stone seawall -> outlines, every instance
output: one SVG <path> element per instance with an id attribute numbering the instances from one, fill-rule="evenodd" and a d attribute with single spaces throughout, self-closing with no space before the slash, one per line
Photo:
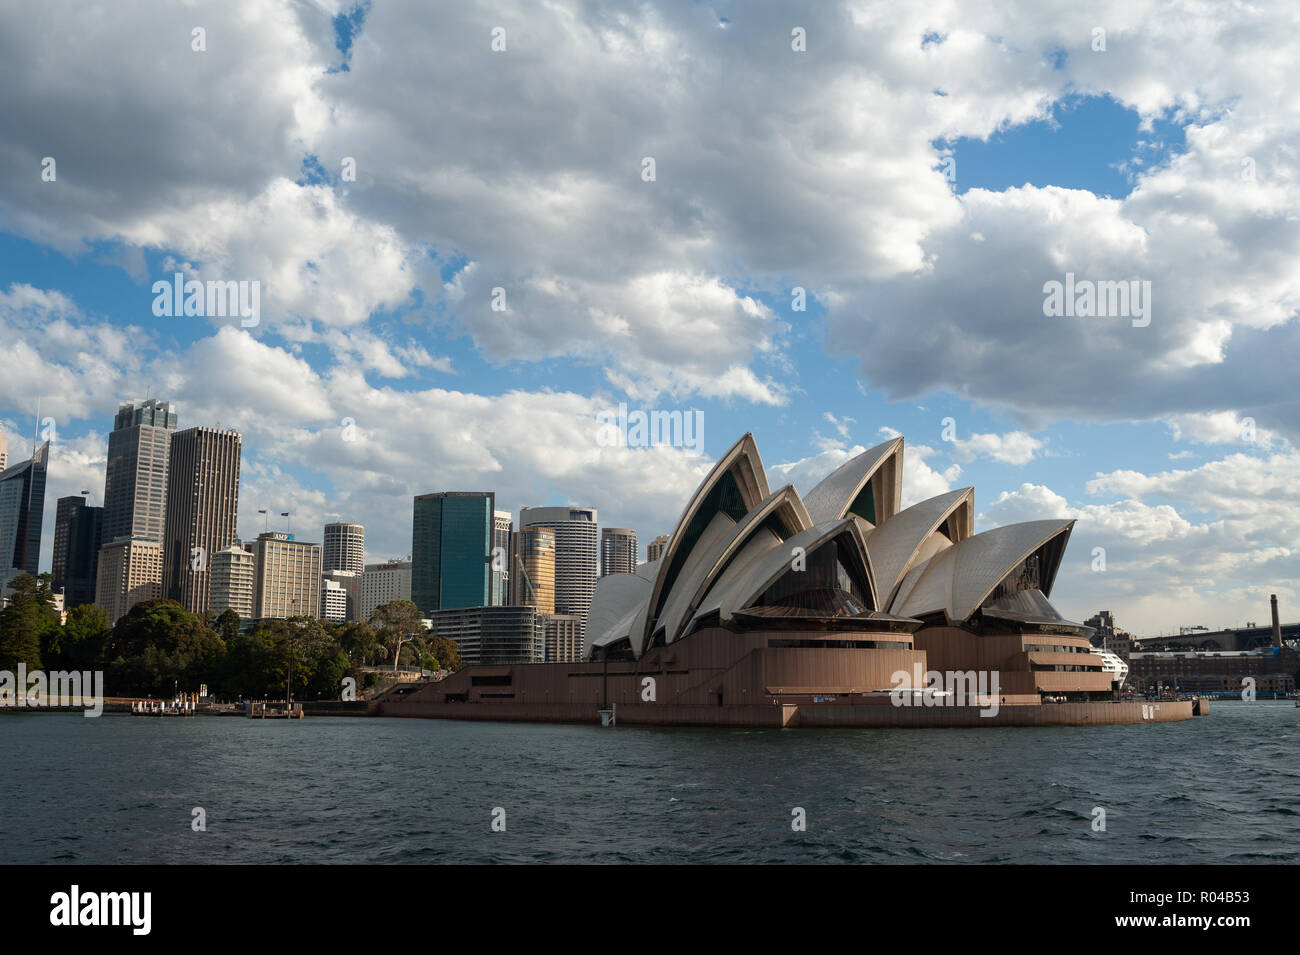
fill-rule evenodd
<path id="1" fill-rule="evenodd" d="M 1181 721 L 1194 716 L 1194 702 L 1188 700 L 1155 704 L 1131 702 L 1113 703 L 1074 703 L 1004 706 L 994 715 L 981 715 L 984 711 L 976 707 L 921 707 L 865 706 L 826 704 L 800 706 L 792 725 L 807 727 L 943 727 L 1107 725 Z"/>
<path id="2" fill-rule="evenodd" d="M 667 725 L 830 728 L 839 727 L 889 728 L 1084 725 L 1105 725 L 1181 721 L 1194 717 L 1193 700 L 1154 704 L 1133 702 L 1115 703 L 1070 703 L 1001 707 L 994 716 L 983 716 L 977 707 L 903 707 L 833 703 L 723 706 L 664 704 L 622 704 L 617 707 L 617 723 L 631 725 Z M 385 702 L 378 703 L 376 716 L 504 721 L 599 723 L 598 707 L 592 704 L 456 703 Z"/>

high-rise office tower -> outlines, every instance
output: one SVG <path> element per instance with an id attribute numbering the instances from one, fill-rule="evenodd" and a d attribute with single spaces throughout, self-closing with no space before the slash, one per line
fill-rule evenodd
<path id="1" fill-rule="evenodd" d="M 426 617 L 439 610 L 488 606 L 491 602 L 491 551 L 493 534 L 494 492 L 442 492 L 415 496 L 414 500 L 411 598 Z"/>
<path id="2" fill-rule="evenodd" d="M 98 559 L 101 542 L 103 508 L 88 505 L 83 497 L 74 494 L 57 500 L 52 559 L 53 592 L 64 592 L 64 606 L 68 609 L 95 601 Z"/>
<path id="3" fill-rule="evenodd" d="M 255 555 L 242 546 L 233 545 L 215 552 L 210 562 L 211 583 L 210 598 L 210 611 L 216 617 L 228 610 L 233 610 L 242 621 L 252 619 L 254 614 L 255 594 Z"/>
<path id="4" fill-rule="evenodd" d="M 634 573 L 637 565 L 637 536 L 634 530 L 622 528 L 601 528 L 601 577 L 616 573 Z"/>
<path id="5" fill-rule="evenodd" d="M 511 557 L 513 521 L 510 511 L 493 511 L 493 529 L 491 559 L 492 569 L 492 591 L 490 604 L 496 606 L 508 605 L 508 592 L 512 566 Z"/>
<path id="6" fill-rule="evenodd" d="M 8 445 L 7 440 L 3 434 L 0 434 L 0 473 L 7 467 L 8 449 Z"/>
<path id="7" fill-rule="evenodd" d="M 14 570 L 36 575 L 38 571 L 49 448 L 48 440 L 28 460 L 13 464 L 0 473 L 0 577 L 7 576 L 6 571 Z"/>
<path id="8" fill-rule="evenodd" d="M 540 614 L 549 615 L 554 613 L 555 601 L 556 531 L 550 527 L 535 526 L 523 528 L 515 534 L 515 557 L 511 604 L 535 606 Z"/>
<path id="9" fill-rule="evenodd" d="M 266 532 L 257 537 L 255 556 L 255 601 L 254 614 L 257 619 L 286 618 L 305 616 L 319 617 L 321 606 L 321 548 L 318 544 L 296 541 L 288 533 Z"/>
<path id="10" fill-rule="evenodd" d="M 163 555 L 162 544 L 155 540 L 126 537 L 105 544 L 99 552 L 95 603 L 105 611 L 111 624 L 115 623 L 137 603 L 160 597 Z"/>
<path id="11" fill-rule="evenodd" d="M 367 565 L 361 577 L 359 606 L 353 611 L 356 620 L 366 621 L 378 607 L 391 602 L 400 600 L 411 601 L 412 566 L 411 562 L 392 561 L 384 563 Z"/>
<path id="12" fill-rule="evenodd" d="M 555 582 L 555 613 L 576 615 L 582 618 L 584 626 L 591 603 L 599 571 L 599 547 L 596 509 L 576 506 L 560 507 L 536 507 L 522 508 L 520 512 L 520 528 L 540 526 L 551 527 L 556 533 Z"/>
<path id="13" fill-rule="evenodd" d="M 103 542 L 110 542 L 123 537 L 139 537 L 162 541 L 166 524 L 166 509 L 171 438 L 177 427 L 177 416 L 168 402 L 148 399 L 140 402 L 121 404 L 115 417 L 113 430 L 109 436 L 104 495 Z"/>
<path id="14" fill-rule="evenodd" d="M 365 534 L 363 525 L 355 523 L 336 522 L 325 525 L 323 541 L 323 573 L 339 570 L 349 571 L 358 574 L 364 571 Z"/>
<path id="15" fill-rule="evenodd" d="M 162 595 L 178 602 L 191 612 L 204 616 L 209 610 L 211 576 L 209 566 L 212 555 L 232 544 L 235 540 L 241 446 L 241 437 L 238 431 L 196 427 L 172 433 L 167 488 Z"/>
<path id="16" fill-rule="evenodd" d="M 661 558 L 669 540 L 669 535 L 664 534 L 656 537 L 648 544 L 647 559 L 650 562 L 657 561 Z"/>

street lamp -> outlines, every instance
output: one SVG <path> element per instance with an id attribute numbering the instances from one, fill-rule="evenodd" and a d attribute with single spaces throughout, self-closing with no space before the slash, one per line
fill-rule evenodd
<path id="1" fill-rule="evenodd" d="M 288 711 L 292 713 L 292 670 L 294 645 L 293 636 L 293 629 L 291 628 L 288 635 L 289 643 L 287 694 Z M 291 622 L 297 623 L 293 619 L 296 614 L 296 596 L 291 598 Z"/>

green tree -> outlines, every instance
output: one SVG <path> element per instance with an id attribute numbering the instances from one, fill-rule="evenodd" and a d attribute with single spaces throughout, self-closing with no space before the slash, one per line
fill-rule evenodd
<path id="1" fill-rule="evenodd" d="M 16 671 L 19 664 L 24 663 L 29 670 L 43 668 L 41 648 L 60 627 L 60 614 L 56 611 L 48 584 L 44 585 L 34 576 L 25 573 L 17 576 L 9 584 L 12 595 L 8 604 L 0 613 L 0 670 Z"/>
<path id="2" fill-rule="evenodd" d="M 379 606 L 372 614 L 369 620 L 370 626 L 375 629 L 386 658 L 391 657 L 394 671 L 398 666 L 402 648 L 407 644 L 414 644 L 417 654 L 422 653 L 425 631 L 420 611 L 412 601 L 398 600 Z"/>
<path id="3" fill-rule="evenodd" d="M 213 629 L 228 645 L 240 631 L 240 619 L 238 615 L 233 609 L 227 608 L 214 620 Z"/>
<path id="4" fill-rule="evenodd" d="M 346 653 L 340 648 L 336 648 L 332 655 L 322 656 L 314 662 L 312 682 L 307 690 L 317 699 L 340 699 L 342 691 L 342 682 L 350 669 L 350 662 Z"/>
<path id="5" fill-rule="evenodd" d="M 114 627 L 107 656 L 109 663 L 108 683 L 115 694 L 167 696 L 175 690 L 192 691 L 219 672 L 226 648 L 222 640 L 203 620 L 174 601 L 156 598 L 136 604 Z"/>
<path id="6" fill-rule="evenodd" d="M 218 695 L 232 699 L 259 698 L 272 695 L 271 688 L 282 668 L 274 632 L 263 626 L 258 626 L 247 632 L 237 632 L 228 643 L 215 685 Z"/>
<path id="7" fill-rule="evenodd" d="M 81 670 L 95 670 L 104 668 L 104 654 L 111 638 L 112 629 L 106 611 L 94 604 L 81 604 L 68 611 L 66 623 L 51 633 L 47 640 L 47 664 L 54 669 Z"/>
<path id="8" fill-rule="evenodd" d="M 449 671 L 455 671 L 461 669 L 465 664 L 460 654 L 458 644 L 450 638 L 434 636 L 427 636 L 424 642 L 426 651 L 437 659 L 439 663 Z"/>
<path id="9" fill-rule="evenodd" d="M 334 632 L 343 650 L 347 655 L 353 668 L 373 665 L 381 649 L 379 639 L 375 630 L 365 620 L 343 624 Z"/>

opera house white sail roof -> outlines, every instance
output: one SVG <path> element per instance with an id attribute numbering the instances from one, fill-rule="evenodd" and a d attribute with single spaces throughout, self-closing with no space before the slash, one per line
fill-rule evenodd
<path id="1" fill-rule="evenodd" d="M 752 434 L 746 434 L 721 458 L 688 501 L 660 560 L 639 566 L 634 574 L 611 574 L 599 580 L 586 629 L 585 655 L 616 654 L 638 658 L 649 649 L 682 639 L 701 626 L 751 627 L 761 620 L 804 621 L 824 627 L 876 629 L 881 625 L 963 624 L 987 608 L 992 619 L 1065 623 L 1047 601 L 1074 521 L 1046 520 L 1003 526 L 975 535 L 973 489 L 957 489 L 900 510 L 904 440 L 899 436 L 863 452 L 836 469 L 802 498 L 790 485 L 771 492 Z"/>

